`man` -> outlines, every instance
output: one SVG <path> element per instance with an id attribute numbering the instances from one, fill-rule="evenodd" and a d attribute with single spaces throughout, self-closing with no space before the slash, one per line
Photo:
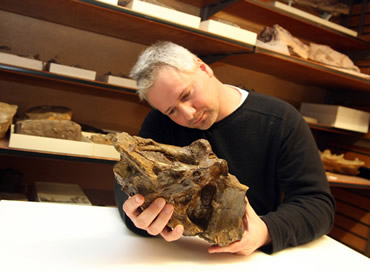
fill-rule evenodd
<path id="1" fill-rule="evenodd" d="M 146 99 L 154 108 L 148 115 L 143 124 L 139 136 L 147 138 L 151 138 L 158 142 L 180 146 L 188 145 L 196 139 L 203 138 L 209 141 L 215 154 L 228 162 L 230 173 L 236 176 L 240 182 L 250 187 L 247 193 L 248 202 L 243 220 L 245 231 L 242 239 L 226 247 L 210 246 L 209 253 L 228 252 L 248 255 L 258 249 L 268 253 L 276 252 L 285 248 L 305 243 L 329 232 L 333 224 L 335 204 L 329 188 L 315 142 L 307 125 L 295 108 L 281 100 L 223 84 L 217 79 L 209 66 L 186 49 L 170 42 L 159 42 L 144 50 L 130 73 L 137 82 L 140 99 Z M 117 205 L 129 228 L 141 234 L 160 235 L 167 241 L 175 241 L 183 235 L 183 226 L 179 225 L 172 229 L 166 227 L 174 208 L 162 198 L 158 198 L 145 211 L 138 210 L 144 201 L 143 195 L 136 195 L 127 199 L 116 182 L 115 191 Z"/>

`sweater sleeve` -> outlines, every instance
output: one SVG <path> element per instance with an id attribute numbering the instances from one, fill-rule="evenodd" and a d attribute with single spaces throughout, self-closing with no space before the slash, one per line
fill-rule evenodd
<path id="1" fill-rule="evenodd" d="M 276 252 L 286 248 L 296 246 L 313 240 L 329 232 L 333 226 L 335 209 L 335 202 L 330 190 L 318 151 L 318 149 L 308 126 L 301 116 L 297 114 L 293 114 L 282 126 L 281 145 L 278 157 L 276 173 L 276 178 L 283 196 L 282 204 L 278 207 L 276 211 L 271 211 L 262 217 L 268 228 L 271 236 L 272 241 L 271 245 L 260 249 L 268 253 Z"/>

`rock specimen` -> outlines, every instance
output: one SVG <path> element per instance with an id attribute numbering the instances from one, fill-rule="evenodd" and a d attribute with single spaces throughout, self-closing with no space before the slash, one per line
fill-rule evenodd
<path id="1" fill-rule="evenodd" d="M 288 55 L 295 56 L 318 63 L 323 64 L 342 71 L 353 73 L 359 76 L 362 76 L 359 67 L 357 67 L 349 57 L 337 51 L 326 45 L 317 44 L 310 42 L 307 44 L 295 37 L 291 35 L 289 31 L 278 25 L 274 25 L 273 27 L 265 27 L 258 36 L 257 46 L 263 47 L 272 50 Z"/>
<path id="2" fill-rule="evenodd" d="M 94 143 L 100 144 L 113 145 L 113 138 L 115 134 L 116 133 L 111 133 L 107 134 L 102 134 L 90 135 L 92 136 L 88 137 L 88 140 Z"/>
<path id="3" fill-rule="evenodd" d="M 295 6 L 295 5 L 299 8 L 303 8 L 303 10 L 308 9 L 317 12 L 321 13 L 326 12 L 324 13 L 329 13 L 333 16 L 338 16 L 342 14 L 347 15 L 349 14 L 350 10 L 349 1 L 345 1 L 341 0 L 282 0 L 282 2 L 286 2 L 290 5 Z"/>
<path id="4" fill-rule="evenodd" d="M 273 50 L 277 51 L 284 54 L 301 57 L 301 58 L 306 59 L 308 58 L 308 53 L 309 47 L 304 43 L 294 36 L 288 31 L 279 25 L 276 24 L 272 27 L 265 27 L 258 36 L 258 41 L 257 45 L 263 47 Z"/>
<path id="5" fill-rule="evenodd" d="M 25 113 L 26 117 L 29 119 L 39 120 L 43 119 L 54 120 L 71 120 L 72 118 L 72 110 L 66 107 L 62 106 L 58 106 L 40 105 L 42 106 L 37 106 L 30 109 Z"/>
<path id="6" fill-rule="evenodd" d="M 313 43 L 311 43 L 310 42 L 308 59 L 321 63 L 339 68 L 341 68 L 355 71 L 356 72 L 360 72 L 360 70 L 353 62 L 349 57 L 339 52 L 334 50 L 330 47 L 326 45 L 322 45 Z"/>
<path id="7" fill-rule="evenodd" d="M 328 149 L 327 149 L 322 152 L 320 152 L 320 156 L 324 166 L 324 170 L 343 174 L 350 175 L 356 175 L 360 173 L 359 168 L 363 166 L 365 166 L 365 162 L 360 160 L 357 157 L 353 160 L 349 160 L 344 158 L 344 154 L 337 155 L 330 153 L 332 152 Z"/>
<path id="8" fill-rule="evenodd" d="M 129 196 L 140 193 L 145 197 L 144 209 L 158 197 L 163 197 L 169 203 L 174 204 L 174 212 L 168 226 L 172 228 L 179 224 L 184 225 L 184 236 L 198 236 L 213 244 L 224 246 L 241 239 L 244 229 L 242 219 L 244 215 L 246 203 L 245 196 L 248 187 L 239 183 L 236 177 L 228 173 L 228 166 L 226 161 L 218 158 L 213 152 L 208 141 L 200 139 L 185 147 L 160 144 L 152 140 L 130 135 L 126 133 L 119 133 L 113 139 L 114 146 L 121 153 L 121 160 L 114 167 L 115 178 Z"/>
<path id="9" fill-rule="evenodd" d="M 17 121 L 15 129 L 16 133 L 31 135 L 38 136 L 56 138 L 62 139 L 75 140 L 80 141 L 82 136 L 81 131 L 81 126 L 73 121 L 65 120 L 24 120 L 22 121 Z"/>
<path id="10" fill-rule="evenodd" d="M 13 105 L 2 102 L 0 102 L 0 139 L 4 137 L 9 127 L 13 121 L 13 118 L 17 111 L 18 107 L 17 105 Z"/>

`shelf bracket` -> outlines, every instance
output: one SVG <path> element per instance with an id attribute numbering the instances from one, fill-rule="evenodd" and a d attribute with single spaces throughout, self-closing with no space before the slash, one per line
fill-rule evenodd
<path id="1" fill-rule="evenodd" d="M 220 0 L 214 3 L 210 4 L 209 4 L 201 8 L 200 16 L 202 21 L 206 20 L 213 15 L 218 12 L 235 2 L 239 1 L 241 0 Z"/>
<path id="2" fill-rule="evenodd" d="M 234 52 L 219 54 L 202 55 L 198 57 L 201 59 L 207 64 L 209 65 L 230 56 L 240 55 L 244 55 L 257 53 L 256 47 L 254 47 L 252 51 L 250 50 L 246 51 Z"/>

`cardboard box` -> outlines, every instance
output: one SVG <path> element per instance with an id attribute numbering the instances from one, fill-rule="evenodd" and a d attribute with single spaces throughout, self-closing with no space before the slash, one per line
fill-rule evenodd
<path id="1" fill-rule="evenodd" d="M 9 142 L 9 147 L 36 151 L 57 153 L 61 154 L 70 155 L 75 155 L 91 157 L 105 159 L 110 159 L 119 160 L 120 156 L 119 152 L 115 149 L 113 145 L 99 144 L 88 142 L 68 140 L 44 137 L 21 134 L 14 132 L 14 124 L 11 127 L 11 132 Z M 82 132 L 83 136 L 88 137 L 97 133 Z"/>
<path id="2" fill-rule="evenodd" d="M 113 5 L 118 5 L 118 0 L 98 0 L 96 1 L 102 2 Z"/>
<path id="3" fill-rule="evenodd" d="M 369 128 L 370 113 L 346 107 L 334 105 L 330 105 L 309 103 L 302 103 L 300 110 L 301 114 L 305 116 L 317 119 L 319 124 L 326 125 L 335 128 L 343 129 L 363 133 L 367 133 Z"/>
<path id="4" fill-rule="evenodd" d="M 102 81 L 107 83 L 115 85 L 120 86 L 127 88 L 136 90 L 137 88 L 136 81 L 131 79 L 125 78 L 109 75 L 102 77 Z"/>
<path id="5" fill-rule="evenodd" d="M 73 77 L 90 80 L 95 80 L 96 78 L 96 72 L 94 71 L 79 68 L 58 64 L 54 63 L 50 63 L 49 66 L 49 72 L 62 75 Z"/>
<path id="6" fill-rule="evenodd" d="M 0 52 L 0 63 L 12 65 L 29 69 L 39 70 L 43 70 L 44 64 L 42 61 L 18 56 L 13 54 L 5 53 Z"/>
<path id="7" fill-rule="evenodd" d="M 35 182 L 35 200 L 39 202 L 46 202 L 63 203 L 70 204 L 89 205 L 93 205 L 78 184 L 50 183 L 52 182 Z"/>
<path id="8" fill-rule="evenodd" d="M 168 8 L 153 4 L 137 0 L 133 0 L 128 3 L 126 7 L 137 12 L 145 14 L 161 19 L 194 28 L 198 28 L 200 21 L 200 17 L 189 14 Z"/>
<path id="9" fill-rule="evenodd" d="M 240 28 L 224 23 L 213 20 L 207 20 L 201 22 L 199 28 L 206 31 L 222 36 L 235 40 L 252 45 L 256 45 L 257 33 L 252 32 L 241 28 Z"/>

